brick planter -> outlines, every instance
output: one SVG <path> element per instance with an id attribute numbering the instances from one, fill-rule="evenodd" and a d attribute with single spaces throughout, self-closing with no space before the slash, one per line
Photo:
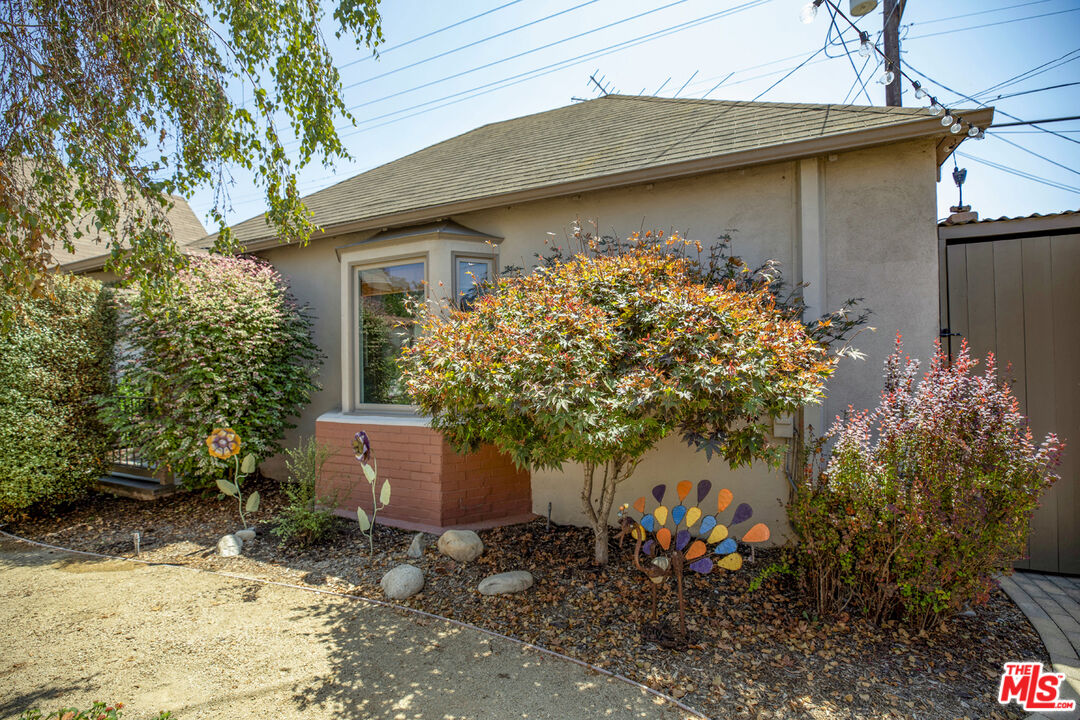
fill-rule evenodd
<path id="1" fill-rule="evenodd" d="M 533 518 L 530 477 L 527 471 L 518 470 L 508 458 L 490 447 L 464 457 L 454 453 L 438 433 L 416 420 L 328 414 L 316 421 L 316 438 L 335 452 L 324 467 L 322 493 L 338 493 L 338 515 L 355 518 L 357 506 L 371 510 L 370 488 L 354 455 L 351 445 L 354 434 L 361 429 L 367 433 L 378 462 L 379 486 L 384 479 L 390 479 L 392 490 L 391 503 L 378 514 L 378 522 L 395 527 L 436 532 L 451 528 L 485 528 L 527 521 Z"/>

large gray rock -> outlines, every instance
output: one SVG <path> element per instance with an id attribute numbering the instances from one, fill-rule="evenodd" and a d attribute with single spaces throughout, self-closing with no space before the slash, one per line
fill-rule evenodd
<path id="1" fill-rule="evenodd" d="M 243 541 L 235 535 L 228 534 L 220 538 L 217 546 L 219 555 L 223 557 L 234 557 L 240 555 L 243 545 Z"/>
<path id="2" fill-rule="evenodd" d="M 393 568 L 382 577 L 380 585 L 385 595 L 390 599 L 399 600 L 405 599 L 414 595 L 423 589 L 425 582 L 424 574 L 419 568 L 406 564 L 402 564 Z"/>
<path id="3" fill-rule="evenodd" d="M 256 530 L 253 528 L 245 528 L 234 533 L 240 540 L 246 543 L 254 540 L 256 536 Z"/>
<path id="4" fill-rule="evenodd" d="M 417 532 L 414 536 L 410 545 L 407 551 L 407 557 L 417 559 L 422 557 L 424 548 L 427 543 L 425 533 L 421 532 Z"/>
<path id="5" fill-rule="evenodd" d="M 440 537 L 437 544 L 440 552 L 460 562 L 470 562 L 483 554 L 484 546 L 480 538 L 475 532 L 467 530 L 447 530 Z"/>
<path id="6" fill-rule="evenodd" d="M 512 571 L 489 576 L 480 583 L 478 587 L 479 592 L 484 595 L 491 595 L 515 593 L 524 591 L 530 588 L 534 582 L 533 576 L 528 571 Z"/>

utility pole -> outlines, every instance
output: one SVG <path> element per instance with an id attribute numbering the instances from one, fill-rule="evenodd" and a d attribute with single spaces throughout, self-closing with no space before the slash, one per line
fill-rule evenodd
<path id="1" fill-rule="evenodd" d="M 900 66 L 899 27 L 906 0 L 884 0 L 883 12 L 884 16 L 883 34 L 885 61 L 885 72 L 891 71 L 894 75 L 893 81 L 886 86 L 886 106 L 901 106 L 902 79 L 900 73 Z"/>

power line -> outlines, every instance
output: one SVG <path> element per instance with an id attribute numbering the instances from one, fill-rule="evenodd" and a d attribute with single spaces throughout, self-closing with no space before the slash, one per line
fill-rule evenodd
<path id="1" fill-rule="evenodd" d="M 445 51 L 413 62 L 408 64 L 356 82 L 343 87 L 343 91 L 357 87 L 450 55 L 504 36 L 593 4 L 600 0 L 586 0 L 586 1 L 565 9 L 540 18 Z M 684 3 L 687 0 L 679 0 Z"/>
<path id="2" fill-rule="evenodd" d="M 1080 7 L 1054 12 L 1017 18 L 961 28 L 954 29 L 919 35 L 911 36 L 907 39 L 923 39 L 945 35 L 949 35 L 970 30 L 981 29 L 1018 22 L 1042 18 L 1080 11 Z"/>
<path id="3" fill-rule="evenodd" d="M 973 161 L 1018 177 L 1030 180 L 1053 188 L 1075 193 L 1080 194 L 1080 188 L 1075 187 L 1049 180 L 1037 175 L 1018 170 L 1004 165 L 971 155 L 957 151 L 956 155 L 965 159 Z"/>
<path id="4" fill-rule="evenodd" d="M 988 94 L 996 90 L 1002 89 L 1016 83 L 1047 71 L 1060 67 L 1054 63 L 1060 63 L 1070 57 L 1080 52 L 1080 48 L 1076 48 L 1055 59 L 1043 63 L 1035 67 L 1011 77 L 1004 81 L 995 84 L 984 90 L 974 93 L 976 97 Z M 1055 67 L 1046 68 L 1052 65 Z"/>
<path id="5" fill-rule="evenodd" d="M 500 58 L 496 60 L 434 80 L 349 107 L 349 112 L 429 87 L 498 65 L 578 39 L 670 8 L 690 0 L 674 0 L 674 2 L 642 12 L 632 16 L 581 32 L 571 36 L 512 55 Z M 589 4 L 598 0 L 590 0 Z"/>
<path id="6" fill-rule="evenodd" d="M 511 1 L 443 27 L 403 42 L 385 49 L 379 52 L 380 56 L 429 38 L 446 31 L 455 28 L 519 3 L 524 0 L 511 0 Z M 338 71 L 367 60 L 373 59 L 374 55 L 370 55 L 343 64 L 337 67 Z"/>
<path id="7" fill-rule="evenodd" d="M 1032 1 L 998 8 L 981 10 L 974 12 L 961 14 L 943 18 L 938 18 L 916 22 L 906 23 L 908 28 L 918 25 L 932 24 L 954 20 L 977 15 L 985 15 L 991 13 L 1005 11 L 1038 4 L 1044 4 L 1052 0 L 1034 0 Z"/>
<path id="8" fill-rule="evenodd" d="M 1065 117 L 1061 117 L 1037 120 L 1033 121 L 1020 121 L 1009 123 L 994 124 L 993 128 L 1011 127 L 1018 126 L 1053 123 L 1071 121 L 1080 119 L 1080 116 L 1069 116 Z M 1014 117 L 1010 115 L 1007 117 Z"/>
<path id="9" fill-rule="evenodd" d="M 999 95 L 993 98 L 989 98 L 987 102 L 993 102 L 998 100 L 1007 99 L 1019 96 L 1030 94 L 1043 92 L 1051 90 L 1080 85 L 1080 81 L 1065 83 L 1017 92 L 1009 94 Z"/>

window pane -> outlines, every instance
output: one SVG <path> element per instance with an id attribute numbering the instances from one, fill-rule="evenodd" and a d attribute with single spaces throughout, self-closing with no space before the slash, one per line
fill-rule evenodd
<path id="1" fill-rule="evenodd" d="M 481 289 L 477 286 L 488 279 L 491 265 L 489 260 L 459 259 L 456 266 L 456 287 L 459 304 L 461 308 L 467 310 L 476 299 Z"/>
<path id="2" fill-rule="evenodd" d="M 406 298 L 411 297 L 418 299 L 423 298 L 424 262 L 417 262 L 359 270 L 360 305 L 360 403 L 409 404 L 409 399 L 400 382 L 399 371 L 395 362 L 401 351 L 417 335 L 415 324 L 406 309 Z"/>

